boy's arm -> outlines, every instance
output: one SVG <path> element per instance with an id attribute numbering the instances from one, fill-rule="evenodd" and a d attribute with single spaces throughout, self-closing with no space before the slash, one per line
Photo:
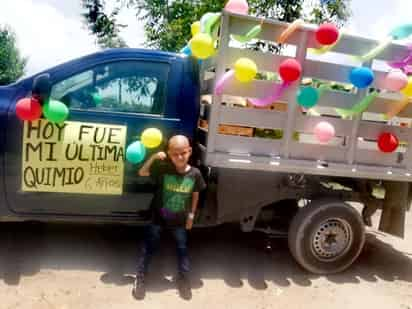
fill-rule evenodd
<path id="1" fill-rule="evenodd" d="M 152 155 L 143 165 L 139 170 L 138 173 L 139 176 L 144 176 L 142 177 L 151 176 L 150 169 L 155 160 L 163 160 L 166 158 L 166 154 L 163 152 L 159 152 L 157 153 Z"/>
<path id="2" fill-rule="evenodd" d="M 189 230 L 192 228 L 193 224 L 194 216 L 198 205 L 199 197 L 199 192 L 193 192 L 192 195 L 192 200 L 191 211 L 188 215 L 186 223 L 186 229 Z"/>

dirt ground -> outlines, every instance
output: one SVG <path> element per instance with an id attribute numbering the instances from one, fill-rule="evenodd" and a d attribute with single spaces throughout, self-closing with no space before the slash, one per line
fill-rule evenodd
<path id="1" fill-rule="evenodd" d="M 172 239 L 164 234 L 161 248 L 153 263 L 152 271 L 148 279 L 148 291 L 144 301 L 135 301 L 131 295 L 131 291 L 140 229 L 127 227 L 26 224 L 22 225 L 1 225 L 0 244 L 0 290 L 1 296 L 0 309 L 25 308 L 33 309 L 134 308 L 246 308 L 250 309 L 277 308 L 346 308 L 391 308 L 412 309 L 412 214 L 408 213 L 407 239 L 400 240 L 381 233 L 368 231 L 366 247 L 357 262 L 346 272 L 331 276 L 318 276 L 307 273 L 296 264 L 289 253 L 286 240 L 277 238 L 271 242 L 272 250 L 268 249 L 260 234 L 243 234 L 233 227 L 225 226 L 213 229 L 196 230 L 191 233 L 190 238 L 193 271 L 192 275 L 193 297 L 190 301 L 179 298 L 173 279 L 176 263 Z"/>

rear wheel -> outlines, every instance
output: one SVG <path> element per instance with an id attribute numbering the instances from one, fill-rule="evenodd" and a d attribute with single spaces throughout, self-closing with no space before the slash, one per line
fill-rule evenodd
<path id="1" fill-rule="evenodd" d="M 288 236 L 289 247 L 292 254 L 298 263 L 303 267 L 309 271 L 318 274 L 325 274 L 336 273 L 344 270 L 350 266 L 359 255 L 364 245 L 365 237 L 364 226 L 360 215 L 355 209 L 346 203 L 339 201 L 330 201 L 321 200 L 313 202 L 301 209 L 293 219 L 290 226 Z"/>

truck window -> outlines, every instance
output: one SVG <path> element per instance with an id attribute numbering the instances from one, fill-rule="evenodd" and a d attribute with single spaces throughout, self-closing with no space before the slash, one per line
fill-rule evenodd
<path id="1" fill-rule="evenodd" d="M 153 114 L 159 115 L 163 114 L 166 98 L 166 81 L 168 80 L 169 64 L 143 61 L 120 61 L 122 62 L 108 63 L 99 65 L 85 71 L 78 73 L 58 82 L 52 86 L 51 97 L 53 99 L 59 100 L 68 105 L 70 109 L 100 111 Z"/>

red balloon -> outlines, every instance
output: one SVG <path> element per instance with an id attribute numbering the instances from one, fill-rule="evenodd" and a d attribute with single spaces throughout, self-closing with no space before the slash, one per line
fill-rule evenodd
<path id="1" fill-rule="evenodd" d="M 378 140 L 378 146 L 379 150 L 385 153 L 389 153 L 395 151 L 399 145 L 399 141 L 397 137 L 391 133 L 387 132 L 384 132 L 379 135 Z"/>
<path id="2" fill-rule="evenodd" d="M 33 98 L 24 98 L 20 100 L 19 100 L 16 105 L 16 113 L 19 118 L 24 121 L 31 121 L 36 120 L 40 118 L 42 113 L 42 108 L 40 103 L 37 99 Z"/>
<path id="3" fill-rule="evenodd" d="M 316 38 L 318 42 L 322 45 L 331 45 L 335 43 L 338 39 L 339 35 L 339 31 L 337 27 L 334 24 L 330 23 L 327 23 L 320 25 L 316 32 Z"/>
<path id="4" fill-rule="evenodd" d="M 293 59 L 287 59 L 282 62 L 279 67 L 279 74 L 283 81 L 288 82 L 293 82 L 299 79 L 301 75 L 302 71 L 302 68 L 300 64 L 297 60 Z"/>

